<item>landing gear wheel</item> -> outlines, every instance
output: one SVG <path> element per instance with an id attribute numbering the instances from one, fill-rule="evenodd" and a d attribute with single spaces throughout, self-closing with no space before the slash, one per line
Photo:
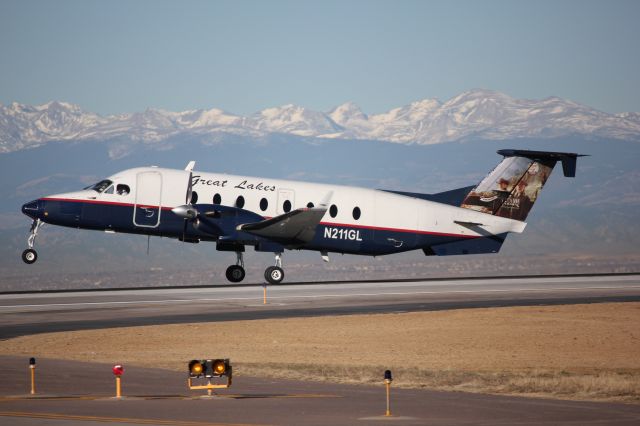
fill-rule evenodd
<path id="1" fill-rule="evenodd" d="M 282 268 L 275 266 L 269 266 L 265 271 L 265 279 L 271 284 L 277 284 L 281 283 L 284 277 L 284 272 Z"/>
<path id="2" fill-rule="evenodd" d="M 226 277 L 229 281 L 234 283 L 241 282 L 245 277 L 245 271 L 243 267 L 239 265 L 232 265 L 227 268 L 226 273 Z"/>
<path id="3" fill-rule="evenodd" d="M 27 249 L 23 251 L 22 256 L 22 260 L 27 264 L 32 264 L 36 262 L 38 256 L 36 251 L 32 249 Z"/>

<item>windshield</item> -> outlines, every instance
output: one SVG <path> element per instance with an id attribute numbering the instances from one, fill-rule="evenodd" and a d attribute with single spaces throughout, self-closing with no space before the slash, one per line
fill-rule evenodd
<path id="1" fill-rule="evenodd" d="M 93 185 L 91 185 L 83 189 L 92 189 L 98 192 L 99 193 L 101 193 L 106 189 L 113 183 L 111 180 L 105 179 Z"/>

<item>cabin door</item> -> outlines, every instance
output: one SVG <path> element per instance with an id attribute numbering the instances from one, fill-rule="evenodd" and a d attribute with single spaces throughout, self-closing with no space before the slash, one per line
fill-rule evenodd
<path id="1" fill-rule="evenodd" d="M 136 193 L 133 217 L 133 222 L 135 226 L 142 227 L 154 228 L 160 225 L 162 185 L 162 174 L 158 171 L 145 171 L 137 174 L 136 181 Z"/>

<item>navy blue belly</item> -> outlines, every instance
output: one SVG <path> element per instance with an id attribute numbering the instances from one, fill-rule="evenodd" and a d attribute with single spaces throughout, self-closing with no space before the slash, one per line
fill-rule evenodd
<path id="1" fill-rule="evenodd" d="M 169 208 L 159 209 L 134 208 L 131 204 L 105 203 L 77 200 L 55 200 L 40 199 L 43 204 L 43 220 L 48 223 L 70 227 L 99 230 L 110 230 L 115 232 L 180 238 L 184 237 L 196 240 L 216 240 L 219 235 L 212 233 L 211 229 L 203 226 L 197 229 L 191 220 L 187 222 L 186 233 L 184 219 L 176 215 Z M 469 239 L 461 236 L 384 228 L 321 223 L 317 228 L 314 238 L 310 243 L 293 247 L 311 250 L 366 255 L 382 255 L 403 252 L 446 243 Z M 233 240 L 242 244 L 255 244 L 264 239 L 243 233 L 235 233 L 235 223 L 227 223 L 223 228 L 229 241 Z"/>

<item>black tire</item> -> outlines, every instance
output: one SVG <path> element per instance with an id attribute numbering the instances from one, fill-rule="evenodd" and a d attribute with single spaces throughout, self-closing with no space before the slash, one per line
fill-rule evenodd
<path id="1" fill-rule="evenodd" d="M 226 278 L 231 282 L 235 283 L 240 282 L 244 279 L 246 274 L 244 268 L 238 265 L 232 265 L 227 268 L 226 273 Z"/>
<path id="2" fill-rule="evenodd" d="M 36 251 L 32 249 L 27 249 L 23 251 L 22 256 L 22 260 L 27 264 L 32 264 L 36 262 L 38 256 Z"/>
<path id="3" fill-rule="evenodd" d="M 269 267 L 265 270 L 265 280 L 271 284 L 278 284 L 282 282 L 284 278 L 284 272 L 281 267 L 279 267 L 273 266 Z"/>

